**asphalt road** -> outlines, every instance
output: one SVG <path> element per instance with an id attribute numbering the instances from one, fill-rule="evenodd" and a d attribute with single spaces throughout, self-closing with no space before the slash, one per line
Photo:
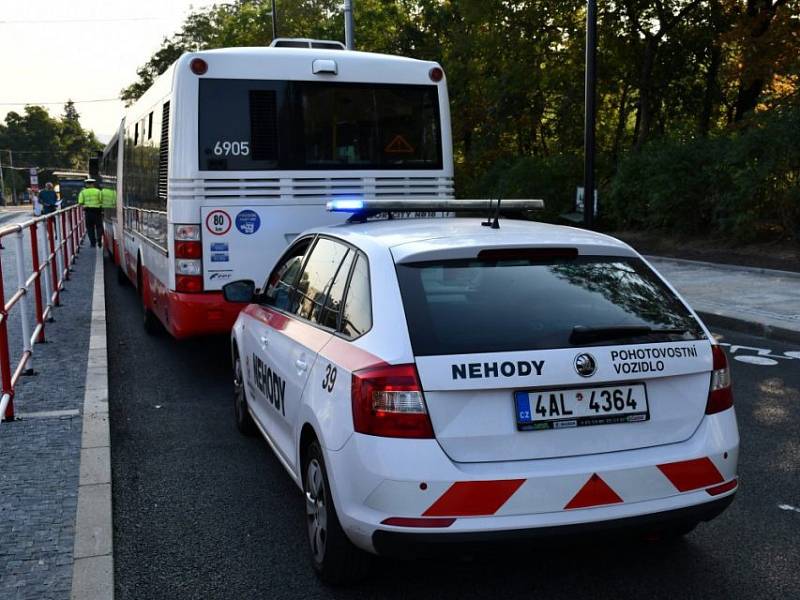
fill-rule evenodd
<path id="1" fill-rule="evenodd" d="M 113 484 L 115 572 L 117 599 L 202 598 L 484 598 L 488 597 L 593 598 L 800 598 L 800 348 L 722 330 L 722 341 L 731 344 L 732 361 L 735 397 L 742 437 L 740 465 L 741 489 L 733 505 L 718 520 L 701 526 L 683 541 L 578 543 L 563 548 L 527 548 L 484 556 L 432 560 L 378 561 L 369 580 L 351 589 L 330 590 L 318 583 L 307 560 L 301 496 L 263 440 L 239 436 L 233 423 L 229 361 L 224 338 L 177 342 L 166 336 L 148 337 L 141 328 L 139 303 L 132 287 L 118 287 L 113 267 L 106 263 Z"/>

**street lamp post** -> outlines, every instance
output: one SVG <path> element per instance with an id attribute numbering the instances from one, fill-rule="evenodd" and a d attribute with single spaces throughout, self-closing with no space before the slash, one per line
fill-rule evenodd
<path id="1" fill-rule="evenodd" d="M 595 140 L 596 58 L 597 36 L 597 5 L 596 0 L 587 0 L 586 39 L 585 92 L 585 126 L 584 149 L 585 154 L 584 171 L 584 213 L 583 218 L 585 227 L 591 228 L 594 220 L 595 160 Z"/>
<path id="2" fill-rule="evenodd" d="M 348 50 L 354 50 L 354 25 L 352 5 L 352 0 L 344 0 L 345 35 L 345 45 Z"/>
<path id="3" fill-rule="evenodd" d="M 277 26 L 276 21 L 277 17 L 276 8 L 276 0 L 271 0 L 271 9 L 272 31 L 272 40 L 276 39 L 277 35 Z"/>
<path id="4" fill-rule="evenodd" d="M 2 203 L 4 207 L 6 204 L 5 193 L 4 180 L 2 166 L 2 159 L 0 155 L 0 197 L 2 197 Z"/>
<path id="5" fill-rule="evenodd" d="M 14 205 L 18 205 L 16 193 L 15 178 L 15 174 L 13 164 L 13 155 L 11 149 L 8 150 L 9 156 L 9 160 L 12 178 L 12 202 Z"/>

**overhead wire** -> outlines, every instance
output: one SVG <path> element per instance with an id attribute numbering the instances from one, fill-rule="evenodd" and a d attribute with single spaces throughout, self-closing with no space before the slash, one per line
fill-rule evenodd
<path id="1" fill-rule="evenodd" d="M 98 99 L 76 100 L 71 100 L 43 102 L 35 102 L 31 101 L 21 102 L 0 102 L 0 106 L 15 106 L 38 105 L 63 105 L 69 102 L 76 104 L 95 103 L 116 101 L 119 102 L 123 101 L 118 98 L 104 98 Z"/>
<path id="2" fill-rule="evenodd" d="M 92 23 L 115 22 L 147 21 L 162 20 L 169 19 L 169 17 L 162 16 L 162 17 L 153 16 L 151 17 L 117 17 L 85 18 L 45 19 L 44 20 L 36 19 L 0 20 L 0 25 L 5 24 L 54 24 L 77 23 Z"/>

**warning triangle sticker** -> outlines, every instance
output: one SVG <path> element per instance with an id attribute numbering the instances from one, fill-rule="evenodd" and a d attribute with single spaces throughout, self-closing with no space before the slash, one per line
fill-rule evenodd
<path id="1" fill-rule="evenodd" d="M 385 148 L 384 151 L 386 153 L 413 153 L 414 149 L 403 136 L 398 134 L 392 140 Z"/>
<path id="2" fill-rule="evenodd" d="M 623 501 L 606 482 L 595 473 L 590 478 L 566 506 L 564 510 L 584 508 L 595 506 L 619 503 Z"/>

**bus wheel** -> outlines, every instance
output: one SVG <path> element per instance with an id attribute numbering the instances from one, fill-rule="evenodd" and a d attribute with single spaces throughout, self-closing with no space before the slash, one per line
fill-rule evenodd
<path id="1" fill-rule="evenodd" d="M 162 329 L 159 321 L 154 312 L 150 310 L 146 304 L 143 286 L 143 281 L 141 265 L 139 262 L 137 270 L 137 284 L 142 306 L 142 312 L 143 326 L 146 333 L 150 335 L 156 335 L 160 333 Z"/>
<path id="2" fill-rule="evenodd" d="M 117 283 L 121 286 L 126 286 L 130 283 L 127 275 L 121 265 L 117 265 L 116 273 L 117 277 Z"/>
<path id="3" fill-rule="evenodd" d="M 162 332 L 161 324 L 156 316 L 151 310 L 143 306 L 143 325 L 146 332 L 150 335 L 156 335 Z"/>

